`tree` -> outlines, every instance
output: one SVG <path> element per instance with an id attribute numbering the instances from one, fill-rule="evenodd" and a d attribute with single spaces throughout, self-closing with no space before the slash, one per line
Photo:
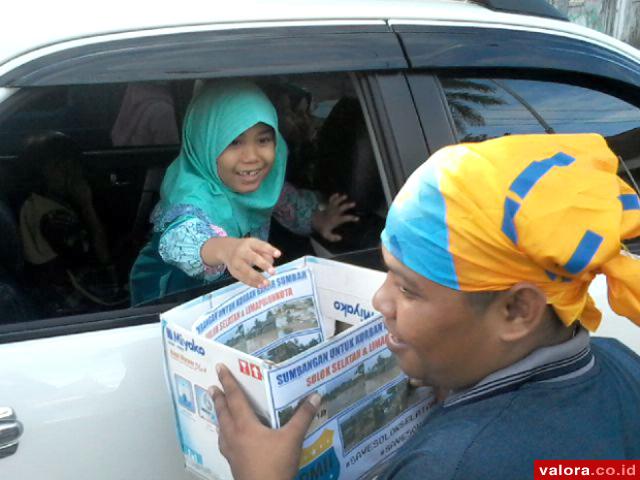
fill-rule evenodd
<path id="1" fill-rule="evenodd" d="M 504 100 L 496 96 L 496 88 L 483 82 L 459 78 L 443 77 L 440 80 L 444 90 L 454 123 L 460 137 L 467 133 L 467 126 L 484 126 L 486 122 L 484 118 L 474 106 L 479 106 L 486 107 L 505 104 Z M 464 140 L 470 140 L 465 137 Z"/>

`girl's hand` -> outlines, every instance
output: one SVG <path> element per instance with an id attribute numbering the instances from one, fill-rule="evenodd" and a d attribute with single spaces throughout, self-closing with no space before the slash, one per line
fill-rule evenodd
<path id="1" fill-rule="evenodd" d="M 203 247 L 201 253 L 204 263 L 211 265 L 217 265 L 224 263 L 231 275 L 238 280 L 250 286 L 257 288 L 263 288 L 269 285 L 269 280 L 264 277 L 262 273 L 253 269 L 255 267 L 271 275 L 275 273 L 274 260 L 281 255 L 280 251 L 268 243 L 255 238 L 248 238 L 216 237 L 207 241 Z"/>
<path id="2" fill-rule="evenodd" d="M 355 202 L 348 201 L 348 196 L 343 194 L 334 193 L 330 197 L 325 209 L 316 211 L 312 218 L 312 226 L 322 237 L 331 242 L 337 242 L 343 238 L 339 235 L 334 233 L 333 230 L 343 224 L 349 222 L 355 222 L 359 221 L 359 217 L 344 213 L 355 207 Z"/>
<path id="3" fill-rule="evenodd" d="M 299 408 L 286 425 L 279 429 L 272 429 L 260 423 L 239 385 L 227 368 L 219 364 L 216 368 L 224 392 L 216 387 L 210 389 L 214 403 L 219 426 L 219 450 L 230 464 L 234 480 L 289 480 L 294 478 L 298 470 L 303 440 L 320 402 L 320 395 L 314 394 L 300 404 Z"/>

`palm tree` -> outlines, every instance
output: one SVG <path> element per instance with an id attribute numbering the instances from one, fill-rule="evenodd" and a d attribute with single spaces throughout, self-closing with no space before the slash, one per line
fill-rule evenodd
<path id="1" fill-rule="evenodd" d="M 504 100 L 496 96 L 496 87 L 483 82 L 459 78 L 445 77 L 441 77 L 440 81 L 444 90 L 447 101 L 449 105 L 453 121 L 458 132 L 461 137 L 467 133 L 467 126 L 484 126 L 486 123 L 484 118 L 474 106 L 490 107 L 505 104 Z M 461 140 L 468 141 L 477 139 L 465 137 Z"/>

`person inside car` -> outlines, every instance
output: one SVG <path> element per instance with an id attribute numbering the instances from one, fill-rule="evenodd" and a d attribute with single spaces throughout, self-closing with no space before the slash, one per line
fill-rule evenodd
<path id="1" fill-rule="evenodd" d="M 103 225 L 94 207 L 92 190 L 84 174 L 80 160 L 81 152 L 76 143 L 68 136 L 60 132 L 50 131 L 29 137 L 21 160 L 40 173 L 39 186 L 27 197 L 20 210 L 19 225 L 26 266 L 25 270 L 34 285 L 40 285 L 39 292 L 46 292 L 46 298 L 42 300 L 49 314 L 67 314 L 91 309 L 91 305 L 98 306 L 113 306 L 122 302 L 115 271 Z"/>
<path id="2" fill-rule="evenodd" d="M 111 138 L 113 146 L 138 146 L 161 145 L 173 145 L 179 143 L 179 132 L 176 120 L 174 102 L 167 85 L 163 83 L 135 83 L 127 85 L 120 109 L 111 131 Z"/>
<path id="3" fill-rule="evenodd" d="M 640 204 L 637 194 L 616 175 L 618 161 L 599 134 L 574 135 L 524 135 L 446 147 L 435 154 L 412 175 L 395 198 L 382 233 L 383 256 L 389 270 L 385 281 L 374 297 L 374 305 L 383 315 L 389 331 L 388 344 L 406 375 L 437 389 L 439 401 L 416 434 L 401 448 L 380 478 L 407 479 L 462 479 L 531 478 L 535 459 L 640 459 L 640 358 L 616 340 L 590 337 L 602 319 L 587 290 L 596 273 L 606 275 L 612 310 L 640 325 L 640 259 L 622 249 L 622 241 L 640 235 Z M 219 445 L 237 480 L 295 478 L 303 439 L 320 399 L 313 393 L 284 428 L 273 430 L 261 425 L 228 368 L 217 366 L 223 391 L 214 386 L 212 394 L 219 423 Z"/>
<path id="4" fill-rule="evenodd" d="M 161 187 L 161 198 L 150 218 L 155 228 L 150 242 L 142 249 L 132 268 L 130 276 L 131 302 L 135 305 L 209 283 L 221 277 L 226 269 L 235 278 L 253 287 L 265 287 L 269 282 L 261 272 L 274 273 L 273 263 L 282 253 L 267 242 L 272 214 L 281 223 L 294 232 L 308 234 L 313 228 L 329 241 L 340 239 L 332 230 L 343 223 L 357 221 L 357 217 L 347 213 L 354 205 L 344 195 L 333 194 L 323 209 L 315 193 L 296 189 L 284 181 L 288 148 L 279 132 L 276 111 L 264 93 L 254 83 L 231 81 L 211 83 L 199 90 L 188 109 L 184 123 L 182 148 L 179 156 L 169 167 Z"/>
<path id="5" fill-rule="evenodd" d="M 300 87 L 286 82 L 268 83 L 261 87 L 274 105 L 278 114 L 278 129 L 285 140 L 288 148 L 288 161 L 289 174 L 298 173 L 298 178 L 292 179 L 296 183 L 311 183 L 307 173 L 310 158 L 314 155 L 314 143 L 316 131 L 315 119 L 311 111 L 312 101 L 311 93 Z"/>

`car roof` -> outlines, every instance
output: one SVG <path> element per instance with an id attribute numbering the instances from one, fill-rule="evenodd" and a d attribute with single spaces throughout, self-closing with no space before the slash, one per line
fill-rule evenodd
<path id="1" fill-rule="evenodd" d="M 455 17 L 457 12 L 470 9 L 480 14 L 486 8 L 456 0 L 270 0 L 236 0 L 228 2 L 209 2 L 210 8 L 203 8 L 206 4 L 198 0 L 181 0 L 174 2 L 155 2 L 135 0 L 110 0 L 96 11 L 96 2 L 69 0 L 46 2 L 27 0 L 15 4 L 9 11 L 3 12 L 3 28 L 0 34 L 4 39 L 0 44 L 0 62 L 40 47 L 72 39 L 121 32 L 173 27 L 233 23 L 352 19 L 379 20 L 392 17 L 407 18 L 446 18 Z"/>
<path id="2" fill-rule="evenodd" d="M 59 0 L 55 2 L 25 0 L 17 3 L 3 12 L 3 27 L 0 33 L 0 65 L 27 53 L 32 58 L 39 56 L 38 52 L 46 53 L 59 44 L 72 41 L 76 45 L 80 42 L 92 43 L 116 34 L 133 36 L 137 34 L 196 27 L 202 28 L 261 23 L 268 25 L 290 24 L 294 22 L 361 22 L 368 23 L 394 21 L 391 23 L 451 22 L 471 24 L 495 24 L 504 26 L 541 29 L 597 40 L 638 58 L 638 53 L 635 49 L 604 35 L 564 21 L 531 16 L 497 12 L 472 2 L 464 0 L 271 0 L 235 0 L 222 5 L 211 2 L 206 9 L 200 0 L 181 0 L 177 2 L 155 2 L 135 0 L 111 0 L 100 5 L 84 0 Z"/>

